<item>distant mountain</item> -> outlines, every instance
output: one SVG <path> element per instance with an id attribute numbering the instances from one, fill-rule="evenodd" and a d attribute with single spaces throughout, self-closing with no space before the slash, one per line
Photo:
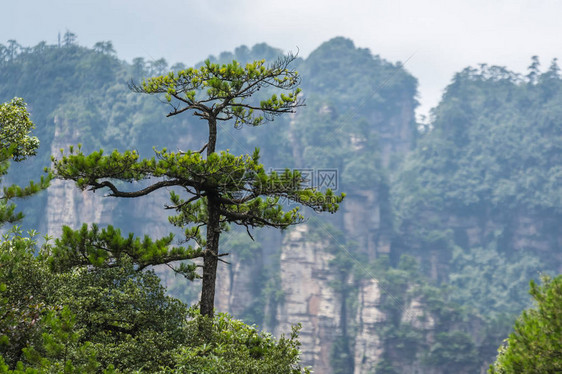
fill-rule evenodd
<path id="1" fill-rule="evenodd" d="M 233 264 L 219 269 L 217 308 L 281 335 L 292 323 L 302 322 L 303 360 L 318 373 L 413 373 L 473 373 L 491 362 L 517 314 L 529 303 L 528 282 L 542 273 L 562 272 L 562 189 L 562 83 L 556 63 L 543 73 L 536 62 L 525 77 L 498 67 L 467 68 L 453 78 L 427 127 L 415 122 L 417 80 L 399 63 L 392 63 L 340 36 L 322 44 L 306 58 L 299 56 L 293 64 L 300 73 L 306 105 L 295 114 L 255 128 L 235 129 L 226 123 L 219 131 L 219 147 L 235 154 L 249 153 L 260 146 L 266 168 L 299 168 L 310 174 L 312 183 L 348 193 L 340 212 L 330 217 L 318 217 L 308 211 L 309 222 L 283 234 L 257 229 L 253 243 L 244 232 L 231 232 L 221 241 Z M 38 157 L 17 166 L 10 175 L 15 182 L 38 178 L 51 156 L 69 145 L 81 143 L 86 151 L 136 148 L 143 156 L 151 156 L 154 148 L 201 149 L 205 130 L 195 116 L 165 118 L 168 108 L 156 98 L 130 92 L 128 82 L 184 68 L 181 63 L 169 67 L 165 60 L 148 61 L 138 57 L 130 63 L 119 60 L 110 42 L 99 42 L 93 49 L 78 46 L 70 36 L 61 44 L 23 47 L 12 41 L 0 46 L 0 102 L 19 96 L 27 100 L 41 145 Z M 161 236 L 172 230 L 162 208 L 168 197 L 164 194 L 136 201 L 121 201 L 82 191 L 72 185 L 56 181 L 46 193 L 20 204 L 27 214 L 25 225 L 56 236 L 64 224 L 75 227 L 85 222 L 116 225 L 127 231 Z M 215 62 L 274 60 L 283 52 L 263 43 L 208 57 Z M 170 293 L 187 301 L 195 301 L 199 287 L 157 268 Z"/>

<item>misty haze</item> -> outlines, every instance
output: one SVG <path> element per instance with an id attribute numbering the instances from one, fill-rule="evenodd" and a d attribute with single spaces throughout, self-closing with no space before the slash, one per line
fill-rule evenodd
<path id="1" fill-rule="evenodd" d="M 562 373 L 562 75 L 550 34 L 559 34 L 551 19 L 557 4 L 519 2 L 480 6 L 489 13 L 479 15 L 476 5 L 427 6 L 365 5 L 352 1 L 345 10 L 333 4 L 279 5 L 222 4 L 216 20 L 210 4 L 173 2 L 169 37 L 157 31 L 159 10 L 148 4 L 102 2 L 105 8 L 56 0 L 51 8 L 39 3 L 24 20 L 22 5 L 6 6 L 15 19 L 0 27 L 0 169 L 4 190 L 0 203 L 0 373 L 385 373 Z M 84 19 L 86 13 L 107 15 L 106 25 Z M 496 33 L 506 36 L 503 46 L 495 39 L 492 13 L 500 17 Z M 60 9 L 51 21 L 40 21 L 39 10 L 49 13 Z M 519 20 L 529 28 L 525 37 L 514 30 Z M 379 25 L 369 26 L 377 19 L 390 31 L 386 42 Z M 178 25 L 179 9 L 186 9 L 186 25 Z M 413 18 L 420 35 L 405 25 Z M 383 15 L 397 19 L 392 26 Z M 21 30 L 30 21 L 36 26 Z"/>

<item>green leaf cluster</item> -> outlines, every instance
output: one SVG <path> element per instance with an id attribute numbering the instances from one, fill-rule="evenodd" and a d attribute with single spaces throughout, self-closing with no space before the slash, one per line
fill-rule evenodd
<path id="1" fill-rule="evenodd" d="M 20 98 L 14 98 L 9 102 L 0 104 L 0 148 L 5 149 L 11 149 L 13 160 L 20 161 L 36 154 L 39 143 L 38 137 L 30 136 L 30 131 L 36 127 L 29 117 L 25 102 Z"/>
<path id="2" fill-rule="evenodd" d="M 229 372 L 252 373 L 285 373 L 289 374 L 304 373 L 311 373 L 308 369 L 301 367 L 298 363 L 300 344 L 297 339 L 300 325 L 294 326 L 289 337 L 283 336 L 276 340 L 271 334 L 259 332 L 254 326 L 249 326 L 240 321 L 234 320 L 226 314 L 220 313 L 215 317 L 209 336 L 190 341 L 178 354 L 178 361 L 175 367 L 167 369 L 164 373 L 224 373 Z M 211 322 L 193 310 L 194 318 L 199 324 Z M 190 328 L 197 328 L 197 323 L 192 323 Z"/>
<path id="3" fill-rule="evenodd" d="M 200 257 L 202 252 L 200 248 L 194 248 L 190 246 L 186 248 L 173 245 L 174 234 L 155 240 L 146 235 L 142 239 L 130 233 L 126 238 L 122 236 L 120 230 L 110 226 L 100 230 L 97 224 L 93 224 L 90 229 L 85 223 L 78 231 L 65 226 L 63 230 L 61 237 L 56 239 L 55 243 L 48 257 L 48 261 L 52 269 L 58 271 L 67 271 L 73 267 L 93 265 L 100 268 L 108 268 L 117 267 L 130 262 L 135 263 L 138 272 L 150 266 Z M 190 272 L 185 272 L 185 276 L 191 278 L 196 276 Z"/>
<path id="4" fill-rule="evenodd" d="M 24 101 L 20 98 L 14 98 L 9 102 L 0 104 L 0 178 L 4 177 L 8 172 L 10 165 L 10 159 L 19 162 L 35 155 L 39 142 L 38 138 L 30 135 L 31 131 L 35 126 L 31 121 Z M 2 194 L 0 197 L 0 226 L 8 222 L 13 223 L 20 221 L 23 217 L 23 213 L 15 213 L 15 205 L 9 201 L 14 198 L 24 198 L 35 194 L 48 187 L 51 177 L 50 173 L 47 177 L 41 177 L 40 183 L 29 182 L 29 184 L 23 188 L 15 184 L 8 186 L 2 186 Z"/>
<path id="5" fill-rule="evenodd" d="M 220 114 L 218 120 L 235 120 L 234 126 L 238 127 L 244 124 L 258 126 L 266 119 L 282 113 L 293 112 L 294 108 L 300 105 L 298 99 L 300 89 L 296 87 L 300 80 L 297 72 L 288 68 L 289 63 L 295 59 L 291 55 L 268 66 L 265 65 L 265 60 L 260 60 L 247 63 L 244 67 L 235 61 L 227 64 L 212 63 L 209 59 L 205 61 L 204 65 L 198 68 L 190 68 L 143 80 L 140 87 L 133 86 L 137 91 L 152 94 L 164 94 L 165 98 L 173 107 L 172 115 L 188 110 L 196 110 L 195 114 L 207 119 L 202 105 L 211 107 L 215 114 Z M 286 94 L 272 95 L 267 99 L 256 103 L 248 100 L 261 89 L 267 87 L 271 87 L 291 91 Z"/>
<path id="6" fill-rule="evenodd" d="M 165 149 L 156 152 L 156 156 L 150 159 L 141 159 L 136 151 L 120 152 L 116 150 L 106 157 L 103 150 L 86 155 L 81 150 L 70 147 L 69 152 L 58 160 L 54 158 L 53 172 L 58 178 L 74 180 L 79 187 L 95 190 L 106 187 L 110 190 L 109 196 L 132 197 L 142 196 L 163 187 L 180 187 L 193 196 L 185 200 L 173 190 L 170 194 L 171 204 L 168 208 L 177 210 L 178 215 L 169 218 L 172 224 L 185 229 L 185 241 L 195 240 L 198 247 L 179 248 L 169 248 L 174 236 L 169 236 L 153 243 L 150 239 L 146 238 L 142 242 L 131 235 L 126 239 L 121 237 L 120 232 L 110 227 L 99 232 L 96 225 L 89 231 L 85 225 L 79 232 L 65 228 L 58 248 L 67 248 L 53 257 L 70 264 L 82 263 L 86 260 L 93 264 L 99 265 L 112 263 L 125 254 L 143 268 L 149 265 L 202 257 L 205 243 L 198 228 L 207 223 L 206 200 L 209 193 L 218 194 L 223 224 L 233 223 L 254 227 L 271 226 L 284 228 L 304 220 L 298 208 L 285 211 L 283 203 L 294 201 L 318 211 L 336 212 L 345 194 L 335 195 L 330 189 L 323 192 L 305 186 L 306 181 L 300 171 L 287 169 L 282 173 L 275 172 L 267 173 L 259 160 L 259 149 L 252 155 L 235 156 L 226 151 L 211 154 L 205 159 L 199 152 L 169 152 Z M 158 181 L 143 189 L 131 192 L 121 191 L 112 181 L 130 182 L 150 179 Z"/>
<path id="7" fill-rule="evenodd" d="M 489 373 L 496 374 L 527 373 L 556 373 L 562 371 L 562 358 L 560 354 L 562 350 L 562 274 L 552 279 L 544 276 L 543 284 L 539 285 L 533 281 L 530 282 L 530 293 L 536 303 L 535 307 L 524 311 L 514 325 L 514 330 L 499 349 L 497 358 L 494 364 L 490 366 Z"/>

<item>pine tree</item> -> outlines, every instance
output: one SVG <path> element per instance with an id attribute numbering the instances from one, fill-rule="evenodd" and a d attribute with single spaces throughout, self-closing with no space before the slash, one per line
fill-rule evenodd
<path id="1" fill-rule="evenodd" d="M 515 323 L 514 330 L 504 342 L 505 344 L 498 349 L 498 355 L 495 363 L 491 365 L 488 372 L 494 374 L 529 373 L 562 373 L 562 274 L 554 278 L 542 277 L 543 284 L 539 285 L 531 279 L 530 286 L 530 292 L 536 304 L 535 308 L 525 310 Z"/>
<path id="2" fill-rule="evenodd" d="M 109 196 L 128 198 L 142 197 L 165 187 L 178 187 L 186 193 L 185 198 L 176 192 L 171 192 L 171 204 L 166 208 L 176 210 L 178 214 L 170 219 L 171 224 L 185 229 L 185 240 L 195 244 L 187 247 L 171 247 L 173 235 L 154 241 L 146 236 L 143 241 L 130 234 L 128 238 L 121 237 L 120 232 L 111 227 L 101 230 L 96 226 L 75 231 L 66 227 L 53 255 L 54 263 L 64 267 L 89 263 L 101 266 L 112 266 L 125 256 L 134 261 L 138 268 L 181 260 L 203 259 L 202 275 L 197 273 L 197 264 L 182 265 L 175 270 L 190 278 L 203 277 L 200 310 L 203 316 L 213 316 L 217 264 L 226 253 L 219 253 L 220 234 L 231 224 L 244 226 L 251 237 L 250 228 L 267 226 L 283 229 L 303 221 L 299 208 L 285 210 L 282 202 L 290 200 L 320 212 L 335 212 L 344 196 L 305 187 L 305 179 L 299 172 L 287 169 L 282 173 L 267 173 L 259 160 L 259 148 L 251 155 L 234 156 L 227 151 L 216 152 L 217 128 L 221 123 L 233 123 L 236 128 L 243 125 L 258 126 L 280 114 L 290 113 L 303 104 L 299 97 L 299 75 L 288 66 L 295 58 L 289 55 L 268 66 L 261 60 L 242 66 L 235 61 L 221 65 L 207 61 L 199 69 L 191 68 L 144 80 L 141 85 L 131 84 L 132 89 L 140 93 L 163 95 L 171 107 L 168 117 L 190 112 L 207 123 L 208 129 L 208 140 L 199 151 L 171 152 L 163 149 L 150 159 L 141 159 L 136 151 L 114 152 L 105 156 L 102 150 L 86 155 L 78 148 L 71 147 L 68 153 L 54 160 L 54 172 L 58 178 L 72 180 L 82 189 L 109 189 Z M 152 178 L 149 186 L 133 191 L 124 191 L 114 181 L 132 182 Z M 256 92 L 265 88 L 282 91 L 258 103 L 255 97 Z"/>

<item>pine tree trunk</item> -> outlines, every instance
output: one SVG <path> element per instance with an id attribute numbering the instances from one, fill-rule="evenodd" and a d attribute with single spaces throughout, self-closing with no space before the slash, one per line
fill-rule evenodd
<path id="1" fill-rule="evenodd" d="M 215 289 L 219 247 L 220 225 L 220 215 L 216 206 L 217 202 L 214 196 L 207 196 L 208 202 L 207 245 L 204 257 L 203 271 L 202 288 L 200 304 L 200 309 L 201 315 L 208 316 L 212 318 L 214 313 L 214 307 Z"/>
<path id="2" fill-rule="evenodd" d="M 213 317 L 214 313 L 214 307 L 215 289 L 219 248 L 220 226 L 220 214 L 218 211 L 218 202 L 215 195 L 209 191 L 207 198 L 207 209 L 208 211 L 206 252 L 204 256 L 203 269 L 202 290 L 200 304 L 200 311 L 201 315 L 206 316 Z M 216 139 L 217 131 L 215 118 L 211 117 L 208 119 L 209 129 L 209 140 L 207 146 L 207 157 L 215 151 Z"/>

